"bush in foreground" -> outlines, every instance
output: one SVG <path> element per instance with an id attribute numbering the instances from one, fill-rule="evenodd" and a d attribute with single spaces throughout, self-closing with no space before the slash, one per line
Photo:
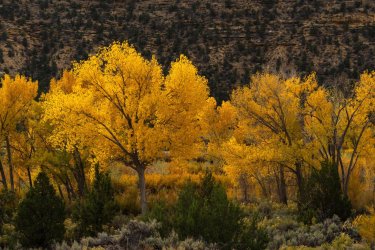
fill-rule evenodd
<path id="1" fill-rule="evenodd" d="M 95 168 L 95 178 L 91 190 L 83 200 L 79 201 L 74 209 L 73 214 L 73 219 L 79 224 L 77 229 L 79 235 L 88 236 L 93 236 L 97 233 L 103 231 L 103 225 L 110 223 L 115 214 L 117 207 L 114 196 L 114 191 L 109 174 L 107 173 L 100 172 L 98 165 Z"/>
<path id="2" fill-rule="evenodd" d="M 198 239 L 202 239 L 207 242 L 219 245 L 221 249 L 229 249 L 233 248 L 242 249 L 263 249 L 267 244 L 268 240 L 266 232 L 258 228 L 257 224 L 258 220 L 254 217 L 245 219 L 245 214 L 239 206 L 228 199 L 225 190 L 222 185 L 215 181 L 211 173 L 206 173 L 200 183 L 189 182 L 184 186 L 179 195 L 177 203 L 172 207 L 162 203 L 157 204 L 150 212 L 149 216 L 161 222 L 163 226 L 162 233 L 166 235 L 173 230 L 179 235 L 180 239 L 184 239 L 190 237 Z"/>
<path id="3" fill-rule="evenodd" d="M 63 239 L 65 228 L 64 229 L 65 209 L 63 201 L 57 196 L 53 187 L 50 182 L 46 172 L 40 172 L 35 180 L 34 185 L 29 191 L 26 196 L 19 205 L 16 220 L 16 228 L 20 234 L 20 240 L 23 247 L 41 247 L 46 248 L 51 245 L 54 241 L 60 241 Z"/>
<path id="4" fill-rule="evenodd" d="M 243 218 L 243 214 L 239 206 L 228 200 L 226 193 L 223 187 L 214 180 L 212 174 L 207 173 L 199 184 L 189 183 L 185 186 L 179 195 L 175 211 L 175 229 L 179 236 L 183 238 L 190 237 L 198 238 L 200 237 L 209 242 L 219 243 L 225 246 L 231 243 L 241 226 L 241 219 Z"/>
<path id="5" fill-rule="evenodd" d="M 1 233 L 3 225 L 10 222 L 17 205 L 17 198 L 15 193 L 11 191 L 5 190 L 1 190 L 0 193 L 0 233 Z"/>
<path id="6" fill-rule="evenodd" d="M 348 198 L 342 193 L 339 174 L 338 171 L 337 166 L 329 162 L 323 162 L 319 170 L 313 170 L 313 171 L 306 181 L 304 189 L 299 195 L 299 219 L 306 223 L 311 223 L 313 218 L 314 218 L 321 222 L 328 218 L 330 218 L 335 215 L 339 216 L 344 222 L 351 214 L 351 204 Z"/>
<path id="7" fill-rule="evenodd" d="M 155 221 L 145 222 L 132 220 L 119 230 L 118 230 L 112 235 L 105 233 L 100 233 L 95 237 L 89 237 L 81 239 L 80 242 L 74 242 L 71 244 L 64 242 L 55 246 L 55 250 L 86 249 L 174 249 L 197 250 L 210 250 L 219 249 L 215 244 L 208 244 L 200 240 L 195 240 L 191 238 L 180 240 L 176 234 L 172 234 L 164 238 L 159 235 L 160 224 Z"/>

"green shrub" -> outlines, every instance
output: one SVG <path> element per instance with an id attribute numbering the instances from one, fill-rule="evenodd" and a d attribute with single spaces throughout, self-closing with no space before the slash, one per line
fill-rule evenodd
<path id="1" fill-rule="evenodd" d="M 269 239 L 267 231 L 263 229 L 258 227 L 259 218 L 257 216 L 253 216 L 253 217 L 249 219 L 247 218 L 243 220 L 242 228 L 241 230 L 236 237 L 233 247 L 236 249 L 247 249 L 251 250 L 260 249 L 266 249 Z"/>
<path id="2" fill-rule="evenodd" d="M 13 224 L 4 224 L 3 227 L 2 232 L 0 235 L 0 249 L 18 249 L 20 248 L 18 240 L 19 236 Z"/>
<path id="3" fill-rule="evenodd" d="M 199 184 L 189 183 L 182 189 L 177 202 L 175 210 L 175 229 L 179 236 L 182 238 L 192 237 L 197 238 L 201 237 L 208 242 L 220 243 L 224 246 L 230 244 L 241 227 L 241 219 L 243 218 L 243 214 L 239 206 L 229 201 L 223 187 L 214 180 L 212 174 L 207 173 Z"/>
<path id="4" fill-rule="evenodd" d="M 15 192 L 10 191 L 5 189 L 0 192 L 0 249 L 5 248 L 15 249 L 17 245 L 18 241 L 18 236 L 14 224 L 14 215 L 17 208 L 18 197 L 17 197 Z"/>
<path id="5" fill-rule="evenodd" d="M 181 239 L 191 238 L 202 239 L 207 242 L 217 244 L 222 249 L 229 249 L 233 248 L 244 249 L 258 249 L 266 246 L 268 241 L 266 232 L 259 229 L 257 225 L 258 220 L 255 217 L 249 220 L 245 220 L 245 214 L 239 206 L 228 199 L 224 187 L 215 181 L 211 173 L 207 173 L 199 183 L 188 182 L 181 190 L 176 204 L 171 206 L 164 202 L 160 202 L 153 205 L 148 215 L 149 218 L 156 219 L 162 223 L 161 231 L 162 235 L 167 235 L 174 229 Z"/>
<path id="6" fill-rule="evenodd" d="M 0 193 L 0 233 L 2 232 L 2 228 L 5 223 L 7 223 L 11 222 L 13 215 L 13 214 L 16 209 L 17 205 L 17 198 L 15 193 L 11 191 L 6 190 L 2 190 Z"/>
<path id="7" fill-rule="evenodd" d="M 19 205 L 15 223 L 16 221 L 16 228 L 20 234 L 21 244 L 25 247 L 41 247 L 45 248 L 51 245 L 55 241 L 59 241 L 63 239 L 65 230 L 64 226 L 65 214 L 65 209 L 63 201 L 57 196 L 53 187 L 50 182 L 46 172 L 40 172 L 35 180 L 34 185 L 29 191 L 26 196 Z"/>
<path id="8" fill-rule="evenodd" d="M 299 219 L 306 223 L 311 223 L 314 218 L 320 221 L 322 221 L 335 215 L 339 216 L 342 220 L 346 220 L 351 215 L 351 204 L 348 198 L 342 192 L 337 166 L 328 162 L 322 162 L 320 170 L 314 170 L 305 182 L 304 188 L 299 195 L 299 202 L 298 206 L 299 210 Z"/>
<path id="9" fill-rule="evenodd" d="M 77 224 L 78 235 L 92 236 L 99 232 L 103 231 L 103 225 L 107 224 L 111 221 L 114 216 L 117 209 L 117 205 L 114 198 L 114 191 L 109 174 L 105 173 L 99 172 L 99 168 L 100 167 L 96 166 L 95 171 L 95 178 L 91 190 L 83 200 L 77 202 L 77 203 L 73 210 L 73 219 Z"/>
<path id="10" fill-rule="evenodd" d="M 146 214 L 145 219 L 149 221 L 153 219 L 161 223 L 159 230 L 161 236 L 166 237 L 172 232 L 174 224 L 174 219 L 175 213 L 174 212 L 175 207 L 167 204 L 167 202 L 163 200 L 158 201 L 152 204 L 151 205 L 148 213 Z"/>
<path id="11" fill-rule="evenodd" d="M 77 224 L 73 222 L 71 218 L 67 218 L 64 222 L 65 229 L 64 240 L 66 240 L 71 241 L 76 239 L 77 237 Z"/>

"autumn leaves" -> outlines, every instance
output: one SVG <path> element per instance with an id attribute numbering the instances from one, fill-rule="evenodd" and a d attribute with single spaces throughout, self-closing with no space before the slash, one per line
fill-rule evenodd
<path id="1" fill-rule="evenodd" d="M 136 171 L 139 178 L 140 195 L 143 213 L 147 210 L 145 174 L 146 168 L 158 161 L 167 161 L 182 167 L 182 162 L 193 162 L 198 158 L 203 159 L 232 177 L 234 183 L 241 179 L 255 183 L 261 187 L 262 194 L 266 196 L 270 193 L 270 176 L 276 176 L 275 180 L 280 200 L 287 203 L 288 198 L 287 181 L 295 181 L 299 188 L 302 184 L 304 175 L 312 168 L 318 168 L 321 161 L 327 160 L 336 164 L 340 171 L 343 190 L 346 194 L 352 171 L 374 152 L 374 127 L 373 114 L 375 110 L 375 73 L 364 73 L 351 96 L 340 95 L 338 91 L 319 87 L 314 74 L 302 79 L 297 77 L 285 79 L 273 74 L 257 74 L 252 77 L 249 85 L 234 90 L 229 101 L 218 106 L 213 98 L 209 96 L 207 80 L 199 75 L 193 64 L 184 56 L 173 62 L 167 75 L 163 75 L 162 68 L 154 58 L 147 60 L 126 43 L 115 43 L 83 62 L 75 63 L 72 70 L 64 72 L 60 79 L 51 81 L 50 91 L 44 95 L 38 103 L 33 102 L 37 92 L 36 84 L 22 77 L 11 78 L 5 75 L 0 90 L 0 140 L 9 148 L 7 164 L 9 171 L 0 166 L 0 173 L 4 187 L 8 186 L 7 179 L 13 181 L 14 177 L 6 178 L 13 173 L 12 153 L 21 154 L 11 146 L 17 144 L 11 141 L 20 133 L 19 124 L 30 119 L 40 122 L 37 129 L 35 123 L 24 128 L 31 135 L 37 133 L 39 139 L 25 141 L 30 158 L 39 151 L 57 150 L 85 157 L 90 162 L 110 167 L 116 161 Z M 41 154 L 36 164 L 41 166 L 46 157 Z M 28 112 L 33 104 L 35 108 L 32 118 Z M 28 179 L 32 178 L 28 169 Z M 1 162 L 6 162 L 2 155 Z"/>
<path id="2" fill-rule="evenodd" d="M 304 177 L 312 168 L 319 168 L 322 161 L 332 162 L 339 169 L 343 193 L 347 196 L 351 175 L 358 166 L 364 169 L 372 167 L 363 161 L 370 158 L 374 153 L 374 125 L 372 118 L 374 111 L 375 73 L 363 73 L 351 96 L 344 96 L 339 90 L 322 88 L 318 84 L 314 74 L 303 79 L 299 78 L 283 79 L 273 74 L 257 74 L 251 78 L 250 84 L 236 90 L 232 93 L 230 104 L 236 112 L 236 122 L 231 134 L 225 134 L 225 140 L 219 140 L 222 146 L 215 146 L 221 151 L 227 173 L 232 175 L 239 179 L 244 176 L 258 183 L 264 195 L 268 195 L 269 176 L 275 176 L 277 189 L 280 201 L 286 203 L 288 199 L 287 194 L 286 181 L 293 181 L 299 192 L 302 187 Z"/>
<path id="3" fill-rule="evenodd" d="M 60 80 L 52 84 L 51 92 L 47 94 L 44 99 L 45 113 L 44 120 L 53 125 L 54 129 L 50 138 L 56 146 L 69 150 L 77 148 L 81 151 L 88 150 L 94 156 L 93 161 L 106 162 L 120 161 L 126 166 L 135 170 L 139 177 L 142 211 L 146 211 L 145 169 L 156 161 L 167 157 L 189 159 L 198 156 L 203 145 L 201 139 L 204 135 L 202 120 L 207 105 L 213 102 L 208 93 L 207 80 L 197 74 L 197 70 L 186 57 L 182 56 L 176 62 L 172 63 L 169 73 L 165 78 L 162 73 L 162 69 L 155 59 L 146 60 L 126 43 L 121 44 L 115 43 L 84 62 L 76 64 L 71 72 L 65 72 Z"/>
<path id="4" fill-rule="evenodd" d="M 5 75 L 1 82 L 0 95 L 0 144 L 2 148 L 5 144 L 6 152 L 6 159 L 8 167 L 7 171 L 3 167 L 4 155 L 0 153 L 0 167 L 1 181 L 5 189 L 10 188 L 13 192 L 15 189 L 14 163 L 12 157 L 11 140 L 16 129 L 24 122 L 26 117 L 25 115 L 29 110 L 33 101 L 37 94 L 37 84 L 23 76 L 16 75 L 13 79 L 9 75 Z M 5 177 L 8 172 L 9 178 Z M 8 185 L 8 179 L 10 183 Z"/>

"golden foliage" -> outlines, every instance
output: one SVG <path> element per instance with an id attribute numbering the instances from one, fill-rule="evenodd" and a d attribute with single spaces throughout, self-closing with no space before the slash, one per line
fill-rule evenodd
<path id="1" fill-rule="evenodd" d="M 146 60 L 132 47 L 125 43 L 121 44 L 116 43 L 109 47 L 102 49 L 99 54 L 91 57 L 86 61 L 74 65 L 73 71 L 64 73 L 62 78 L 52 84 L 52 91 L 46 96 L 44 104 L 46 110 L 44 119 L 49 122 L 55 127 L 54 134 L 50 139 L 56 146 L 62 145 L 71 151 L 74 146 L 90 145 L 96 157 L 103 160 L 121 160 L 132 167 L 138 164 L 147 165 L 159 158 L 164 158 L 169 155 L 179 157 L 191 157 L 198 154 L 200 148 L 193 145 L 202 146 L 200 138 L 203 126 L 198 123 L 204 115 L 204 107 L 209 104 L 207 80 L 197 74 L 197 70 L 186 57 L 182 56 L 172 64 L 169 75 L 164 79 L 160 65 L 154 59 Z"/>
<path id="2" fill-rule="evenodd" d="M 45 96 L 43 105 L 45 110 L 44 120 L 53 126 L 53 133 L 48 139 L 55 147 L 72 152 L 77 149 L 88 149 L 95 158 L 94 160 L 106 164 L 113 162 L 120 162 L 136 171 L 141 181 L 140 187 L 142 203 L 142 211 L 146 211 L 144 173 L 145 169 L 153 163 L 161 159 L 186 160 L 200 155 L 204 146 L 202 138 L 205 133 L 205 127 L 203 121 L 206 112 L 213 102 L 210 98 L 206 79 L 198 75 L 198 71 L 186 57 L 182 56 L 172 64 L 168 76 L 163 76 L 161 67 L 155 58 L 148 60 L 144 58 L 132 47 L 125 43 L 115 43 L 110 46 L 102 49 L 98 54 L 91 56 L 88 60 L 74 64 L 72 72 L 65 72 L 60 80 L 52 81 L 52 91 Z"/>
<path id="3" fill-rule="evenodd" d="M 26 178 L 26 168 L 29 176 L 31 166 L 49 166 L 54 176 L 67 174 L 74 153 L 79 152 L 85 158 L 108 167 L 120 163 L 134 170 L 142 177 L 147 168 L 158 162 L 168 162 L 173 173 L 168 175 L 145 175 L 149 190 L 173 189 L 180 186 L 186 178 L 194 178 L 181 169 L 202 169 L 208 166 L 224 172 L 234 185 L 238 187 L 240 178 L 245 178 L 247 182 L 257 183 L 265 190 L 265 180 L 276 173 L 275 168 L 285 169 L 293 174 L 305 174 L 312 168 L 318 168 L 321 161 L 328 160 L 338 165 L 343 190 L 360 206 L 370 203 L 367 191 L 357 197 L 355 189 L 368 190 L 374 187 L 369 180 L 375 175 L 373 166 L 375 147 L 375 72 L 366 72 L 362 74 L 351 95 L 345 95 L 338 91 L 319 86 L 314 73 L 304 78 L 297 77 L 283 78 L 274 74 L 265 73 L 252 76 L 249 84 L 233 91 L 230 101 L 223 102 L 219 107 L 209 95 L 207 79 L 199 75 L 197 69 L 188 58 L 182 55 L 171 64 L 168 74 L 164 75 L 162 68 L 155 58 L 147 60 L 126 42 L 111 44 L 86 60 L 74 64 L 72 69 L 64 71 L 60 79 L 52 79 L 50 90 L 39 103 L 33 102 L 37 95 L 37 84 L 23 76 L 12 77 L 5 75 L 1 82 L 0 93 L 0 144 L 10 139 L 19 177 Z M 135 177 L 128 177 L 122 182 L 135 184 Z"/>
<path id="4" fill-rule="evenodd" d="M 0 144 L 2 148 L 5 144 L 6 150 L 9 179 L 11 188 L 14 192 L 14 184 L 15 182 L 14 173 L 16 173 L 12 155 L 13 151 L 13 145 L 20 141 L 25 147 L 25 140 L 29 140 L 32 139 L 20 138 L 17 134 L 19 130 L 26 130 L 26 126 L 28 118 L 29 111 L 32 106 L 37 95 L 37 89 L 38 87 L 37 82 L 34 82 L 24 76 L 17 75 L 13 78 L 6 74 L 1 81 L 0 88 Z M 1 154 L 0 155 L 0 165 L 1 181 L 5 188 L 7 188 L 7 180 L 2 163 Z M 26 150 L 23 147 L 21 151 Z M 19 176 L 23 176 L 20 173 Z"/>
<path id="5" fill-rule="evenodd" d="M 32 104 L 34 99 L 37 95 L 37 90 L 38 86 L 37 83 L 23 76 L 18 75 L 13 78 L 6 74 L 1 81 L 0 94 L 0 136 L 3 136 L 15 129 L 18 122 L 23 118 L 24 118 L 25 114 Z"/>
<path id="6" fill-rule="evenodd" d="M 360 215 L 356 217 L 353 223 L 357 228 L 362 238 L 363 238 L 368 242 L 373 245 L 375 244 L 375 212 L 374 208 L 370 208 L 369 211 L 369 215 Z"/>

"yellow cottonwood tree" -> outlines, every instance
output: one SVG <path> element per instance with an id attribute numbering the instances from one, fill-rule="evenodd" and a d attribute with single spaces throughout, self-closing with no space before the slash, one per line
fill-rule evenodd
<path id="1" fill-rule="evenodd" d="M 134 170 L 138 173 L 142 213 L 147 210 L 146 196 L 145 170 L 158 159 L 194 157 L 200 153 L 203 146 L 202 139 L 204 132 L 204 127 L 201 123 L 205 108 L 211 102 L 206 79 L 198 75 L 197 70 L 187 58 L 182 56 L 172 64 L 168 76 L 163 76 L 161 67 L 154 58 L 146 60 L 132 47 L 125 43 L 115 43 L 83 62 L 75 64 L 72 72 L 65 73 L 62 78 L 53 85 L 60 85 L 65 87 L 53 89 L 50 94 L 46 95 L 44 103 L 45 113 L 44 120 L 50 122 L 54 127 L 54 132 L 50 139 L 55 144 L 63 143 L 69 151 L 77 147 L 88 147 L 99 161 L 118 161 Z"/>
<path id="2" fill-rule="evenodd" d="M 253 156 L 253 152 L 256 148 L 245 147 L 236 141 L 234 134 L 239 132 L 242 123 L 239 119 L 237 109 L 229 102 L 224 102 L 216 108 L 212 108 L 207 112 L 205 120 L 209 129 L 206 136 L 207 142 L 207 158 L 212 162 L 214 167 L 225 171 L 232 181 L 235 187 L 239 187 L 242 192 L 242 197 L 244 201 L 248 201 L 249 195 L 249 181 L 255 179 L 261 186 L 263 195 L 266 195 L 265 187 L 262 182 L 261 171 L 265 168 L 259 167 L 255 167 L 256 164 Z"/>
<path id="3" fill-rule="evenodd" d="M 314 73 L 304 79 L 297 78 L 281 79 L 279 76 L 271 74 L 257 74 L 252 77 L 249 85 L 234 91 L 231 97 L 231 103 L 237 110 L 240 122 L 234 135 L 236 140 L 232 140 L 232 145 L 237 144 L 251 151 L 253 163 L 261 161 L 277 165 L 279 169 L 279 182 L 280 200 L 285 203 L 287 202 L 284 168 L 286 168 L 296 175 L 298 187 L 301 188 L 302 178 L 302 164 L 309 165 L 309 161 L 305 162 L 305 158 L 309 158 L 304 155 L 304 148 L 306 140 L 304 132 L 304 99 L 319 89 Z M 246 159 L 247 164 L 252 161 Z"/>
<path id="4" fill-rule="evenodd" d="M 225 161 L 224 169 L 226 173 L 231 179 L 236 181 L 238 185 L 242 190 L 244 200 L 247 201 L 249 193 L 248 187 L 249 183 L 256 183 L 260 186 L 261 193 L 264 197 L 268 197 L 270 193 L 267 187 L 267 182 L 274 166 L 272 162 L 274 155 L 270 150 L 264 150 L 264 146 L 256 145 L 245 145 L 242 140 L 238 139 L 234 136 L 222 145 L 222 154 Z"/>
<path id="5" fill-rule="evenodd" d="M 6 74 L 1 81 L 0 90 L 0 144 L 5 143 L 8 167 L 9 178 L 11 190 L 14 191 L 14 166 L 12 156 L 11 142 L 12 138 L 12 133 L 16 131 L 16 127 L 25 117 L 27 112 L 37 95 L 37 90 L 38 86 L 37 83 L 23 76 L 18 75 L 13 78 Z M 1 158 L 0 159 L 0 168 L 1 180 L 4 187 L 6 190 L 8 188 L 7 181 Z"/>
<path id="6" fill-rule="evenodd" d="M 306 115 L 305 119 L 307 131 L 319 149 L 320 157 L 323 159 L 332 161 L 338 168 L 341 176 L 341 183 L 344 194 L 347 195 L 351 175 L 359 159 L 365 157 L 373 155 L 375 151 L 374 123 L 375 105 L 375 72 L 366 72 L 361 75 L 360 80 L 355 86 L 352 96 L 345 97 L 339 91 L 333 92 L 330 94 L 326 91 L 317 92 L 306 99 Z"/>
<path id="7" fill-rule="evenodd" d="M 18 130 L 12 133 L 12 143 L 11 148 L 13 151 L 14 159 L 14 163 L 18 168 L 18 175 L 23 178 L 27 177 L 29 186 L 32 187 L 32 168 L 35 167 L 34 157 L 38 148 L 40 143 L 39 136 L 39 125 L 41 111 L 40 108 L 40 104 L 37 102 L 33 102 L 29 109 L 24 113 L 25 117 L 18 125 Z"/>
<path id="8" fill-rule="evenodd" d="M 222 168 L 224 164 L 223 152 L 224 154 L 225 150 L 222 145 L 227 142 L 233 135 L 233 133 L 238 123 L 238 117 L 237 113 L 236 108 L 231 105 L 230 102 L 223 102 L 220 107 L 219 105 L 215 109 L 216 103 L 212 103 L 212 107 L 210 107 L 206 113 L 205 121 L 207 128 L 207 133 L 206 138 L 208 142 L 207 145 L 207 154 L 209 159 L 213 162 L 216 167 Z"/>
<path id="9" fill-rule="evenodd" d="M 54 174 L 66 188 L 68 197 L 69 199 L 76 196 L 73 183 L 70 178 L 73 176 L 77 184 L 77 193 L 80 197 L 84 195 L 87 186 L 86 173 L 90 170 L 87 166 L 87 162 L 90 149 L 85 145 L 90 144 L 89 139 L 93 137 L 83 123 L 78 121 L 74 113 L 54 118 L 57 118 L 49 125 L 52 125 L 52 136 L 48 136 L 48 141 L 54 150 L 50 150 L 47 162 L 49 162 L 51 166 L 50 171 L 54 172 Z M 52 79 L 49 92 L 46 96 L 47 99 L 52 96 L 58 100 L 58 95 L 65 101 L 69 101 L 64 95 L 73 95 L 73 88 L 76 84 L 76 78 L 72 71 L 64 71 L 60 80 Z M 52 159 L 55 157 L 61 160 L 64 164 L 67 167 L 61 171 L 52 171 L 57 162 Z M 43 108 L 49 107 L 48 112 L 44 117 L 44 122 L 46 119 L 51 112 L 51 107 L 60 108 L 56 105 L 48 106 L 44 102 Z M 66 103 L 63 105 L 76 105 L 72 102 L 70 103 Z M 67 129 L 70 126 L 74 126 L 73 128 Z M 60 111 L 56 110 L 54 112 L 58 113 Z M 65 129 L 61 129 L 62 125 Z"/>

